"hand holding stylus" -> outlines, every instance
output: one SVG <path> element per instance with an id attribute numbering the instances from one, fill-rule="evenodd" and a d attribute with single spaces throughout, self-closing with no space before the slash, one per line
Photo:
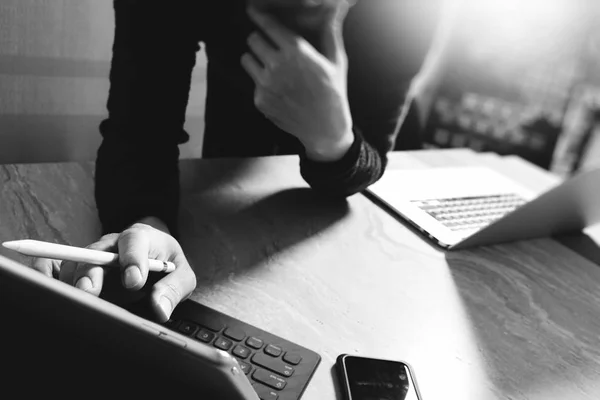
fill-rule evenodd
<path id="1" fill-rule="evenodd" d="M 100 266 L 110 266 L 119 267 L 119 254 L 110 252 L 103 251 L 58 244 L 35 240 L 28 239 L 22 240 L 9 241 L 2 243 L 4 247 L 18 252 L 24 255 L 35 257 L 92 264 Z M 149 259 L 148 264 L 149 271 L 169 273 L 175 271 L 175 266 L 172 262 Z"/>
<path id="2" fill-rule="evenodd" d="M 139 291 L 147 282 L 149 271 L 158 269 L 169 273 L 156 282 L 149 291 L 151 306 L 160 322 L 166 322 L 177 305 L 191 294 L 196 286 L 196 277 L 179 244 L 157 220 L 147 219 L 142 223 L 137 223 L 119 234 L 108 234 L 86 248 L 78 250 L 80 256 L 92 254 L 96 257 L 101 255 L 109 266 L 98 265 L 95 260 L 81 258 L 77 261 L 63 261 L 52 258 L 35 258 L 32 267 L 50 277 L 55 276 L 62 281 L 97 296 L 101 293 L 107 271 L 114 268 L 115 258 L 121 268 L 122 286 L 131 291 Z M 81 250 L 95 250 L 99 253 L 80 252 Z M 100 255 L 101 251 L 109 254 Z M 71 252 L 70 258 L 75 258 Z M 152 225 L 163 229 L 156 229 Z"/>

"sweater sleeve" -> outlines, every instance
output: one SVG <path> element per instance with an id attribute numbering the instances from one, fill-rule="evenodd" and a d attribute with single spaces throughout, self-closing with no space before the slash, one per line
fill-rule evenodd
<path id="1" fill-rule="evenodd" d="M 344 39 L 346 52 L 348 56 L 348 96 L 354 127 L 355 142 L 342 159 L 328 163 L 312 161 L 301 155 L 301 174 L 311 187 L 330 196 L 348 196 L 363 190 L 383 176 L 388 160 L 388 154 L 393 148 L 410 149 L 419 149 L 421 144 L 418 130 L 402 130 L 402 139 L 397 136 L 409 111 L 417 105 L 408 96 L 409 88 L 412 80 L 420 70 L 430 45 L 435 23 L 424 24 L 427 28 L 411 26 L 405 21 L 399 21 L 401 2 L 394 0 L 360 1 L 349 12 L 344 25 Z M 414 33 L 415 28 L 421 33 L 417 37 Z M 429 14 L 423 6 L 422 15 Z"/>
<path id="2" fill-rule="evenodd" d="M 387 152 L 391 147 L 379 151 L 364 139 L 359 131 L 355 128 L 354 132 L 355 138 L 354 142 L 346 154 L 340 160 L 333 162 L 318 162 L 308 159 L 305 155 L 301 155 L 301 174 L 308 184 L 314 189 L 327 195 L 337 197 L 346 197 L 363 190 L 381 177 L 387 163 Z"/>
<path id="3" fill-rule="evenodd" d="M 185 20 L 190 13 L 176 5 L 163 6 L 160 1 L 114 0 L 115 32 L 110 78 L 110 88 L 107 106 L 109 116 L 100 125 L 102 140 L 96 159 L 95 184 L 95 198 L 103 233 L 119 232 L 143 217 L 154 216 L 166 223 L 172 234 L 176 235 L 179 198 L 178 145 L 188 140 L 188 134 L 183 130 L 192 70 L 194 66 L 198 44 L 189 28 L 192 24 Z M 160 26 L 156 26 L 156 21 L 161 21 Z"/>

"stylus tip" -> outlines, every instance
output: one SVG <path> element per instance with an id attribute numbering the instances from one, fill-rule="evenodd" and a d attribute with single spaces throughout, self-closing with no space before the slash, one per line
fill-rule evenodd
<path id="1" fill-rule="evenodd" d="M 19 246 L 17 242 L 13 241 L 7 241 L 2 243 L 3 247 L 4 247 L 11 250 L 18 250 Z"/>

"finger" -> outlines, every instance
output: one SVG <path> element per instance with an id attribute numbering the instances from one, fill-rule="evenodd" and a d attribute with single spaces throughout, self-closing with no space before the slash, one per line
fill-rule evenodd
<path id="1" fill-rule="evenodd" d="M 61 260 L 56 260 L 44 258 L 35 258 L 31 264 L 31 268 L 49 277 L 58 277 L 60 269 Z"/>
<path id="2" fill-rule="evenodd" d="M 177 266 L 176 270 L 164 277 L 154 285 L 151 296 L 151 303 L 159 321 L 164 322 L 168 321 L 173 310 L 180 302 L 191 295 L 196 286 L 196 277 L 194 272 L 185 259 L 182 263 L 174 262 Z"/>
<path id="3" fill-rule="evenodd" d="M 73 274 L 73 279 L 74 285 L 78 288 L 96 296 L 100 295 L 104 281 L 104 278 L 106 273 L 106 269 L 100 266 L 88 264 L 77 264 L 77 265 Z"/>
<path id="4" fill-rule="evenodd" d="M 275 65 L 276 60 L 277 56 L 277 50 L 272 47 L 258 32 L 253 32 L 249 37 L 247 42 L 255 57 L 263 66 L 271 68 Z"/>
<path id="5" fill-rule="evenodd" d="M 340 58 L 345 54 L 345 50 L 343 36 L 343 24 L 351 5 L 348 1 L 341 1 L 339 6 L 335 10 L 330 21 L 328 22 L 323 34 L 322 43 L 322 47 L 323 55 L 332 62 L 340 61 Z"/>
<path id="6" fill-rule="evenodd" d="M 117 248 L 119 234 L 115 233 L 111 233 L 103 236 L 96 242 L 88 246 L 88 248 L 96 250 L 107 251 L 115 251 Z"/>
<path id="7" fill-rule="evenodd" d="M 248 7 L 248 14 L 251 19 L 279 49 L 285 49 L 294 44 L 294 42 L 297 36 L 291 31 L 272 17 L 259 11 L 252 7 Z"/>
<path id="8" fill-rule="evenodd" d="M 148 275 L 148 261 L 150 249 L 150 240 L 148 231 L 140 228 L 130 228 L 122 233 L 118 239 L 118 243 L 119 261 L 123 269 L 122 281 L 124 286 L 128 289 L 133 290 L 139 290 L 145 285 Z"/>
<path id="9" fill-rule="evenodd" d="M 77 264 L 73 273 L 73 284 L 78 288 L 92 294 L 97 296 L 100 295 L 104 281 L 105 275 L 110 267 L 104 267 L 88 264 Z M 103 237 L 98 241 L 86 247 L 89 249 L 104 251 L 110 251 L 114 250 L 117 244 L 118 234 L 110 234 Z"/>
<path id="10" fill-rule="evenodd" d="M 241 63 L 243 67 L 250 76 L 256 85 L 262 86 L 264 82 L 264 70 L 256 59 L 252 54 L 246 53 L 241 56 Z"/>
<path id="11" fill-rule="evenodd" d="M 336 4 L 330 4 L 326 6 L 327 12 L 325 18 L 326 21 L 333 20 L 337 23 L 342 23 L 347 15 L 348 11 L 357 3 L 357 0 L 334 0 Z"/>

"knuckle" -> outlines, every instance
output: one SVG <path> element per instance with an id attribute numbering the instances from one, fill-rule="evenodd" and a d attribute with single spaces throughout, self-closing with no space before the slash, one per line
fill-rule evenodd
<path id="1" fill-rule="evenodd" d="M 117 238 L 118 238 L 119 234 L 117 233 L 110 233 L 102 236 L 99 241 L 108 241 L 113 240 Z"/>
<path id="2" fill-rule="evenodd" d="M 97 250 L 104 250 L 112 246 L 116 241 L 119 235 L 115 233 L 111 233 L 109 234 L 103 235 L 99 240 L 85 247 L 88 249 Z"/>
<path id="3" fill-rule="evenodd" d="M 93 250 L 101 250 L 105 248 L 106 247 L 105 242 L 104 242 L 101 240 L 98 241 L 93 243 L 86 246 L 85 248 Z"/>
<path id="4" fill-rule="evenodd" d="M 127 248 L 121 251 L 120 250 L 119 257 L 123 264 L 130 264 L 135 262 L 139 258 L 135 251 L 129 248 Z M 127 266 L 129 265 L 125 265 L 123 266 Z"/>
<path id="5" fill-rule="evenodd" d="M 150 231 L 150 226 L 142 223 L 136 223 L 131 226 L 122 232 L 118 237 L 118 242 L 121 243 L 124 241 L 127 242 L 134 240 L 137 236 L 147 235 Z"/>
<path id="6" fill-rule="evenodd" d="M 139 232 L 148 231 L 150 228 L 150 226 L 144 223 L 138 222 L 137 222 L 132 225 L 126 230 L 125 229 L 124 233 L 127 232 Z"/>
<path id="7" fill-rule="evenodd" d="M 197 285 L 197 279 L 196 274 L 192 272 L 188 279 L 189 279 L 190 285 L 192 288 L 186 297 L 189 297 L 193 291 L 194 287 L 195 289 Z"/>
<path id="8" fill-rule="evenodd" d="M 265 97 L 261 92 L 257 91 L 256 91 L 254 95 L 254 103 L 257 109 L 264 111 L 264 109 L 266 106 L 265 101 Z"/>
<path id="9" fill-rule="evenodd" d="M 87 249 L 95 250 L 99 249 L 100 246 L 101 248 L 101 242 L 95 242 L 91 244 L 90 244 L 85 247 Z"/>
<path id="10" fill-rule="evenodd" d="M 139 234 L 142 231 L 136 228 L 131 227 L 123 231 L 119 236 L 119 243 L 120 245 L 123 241 L 127 241 Z"/>
<path id="11" fill-rule="evenodd" d="M 265 116 L 269 116 L 271 115 L 273 111 L 273 107 L 272 103 L 271 96 L 263 93 L 264 94 L 261 94 L 257 97 L 255 97 L 255 105 L 258 111 L 262 112 Z"/>

